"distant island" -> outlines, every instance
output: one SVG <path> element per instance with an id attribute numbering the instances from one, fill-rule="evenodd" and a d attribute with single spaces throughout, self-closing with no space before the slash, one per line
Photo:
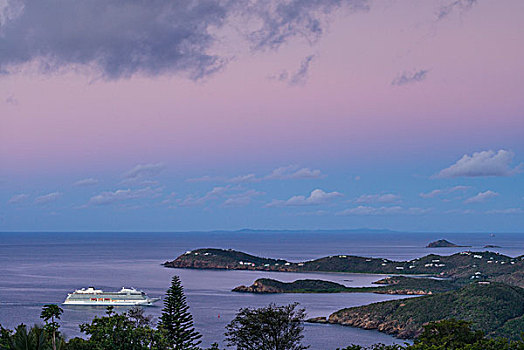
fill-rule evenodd
<path id="1" fill-rule="evenodd" d="M 368 329 L 375 329 L 402 338 L 413 338 L 421 334 L 423 324 L 431 321 L 454 318 L 471 321 L 474 329 L 482 330 L 490 336 L 499 336 L 511 339 L 519 339 L 520 333 L 524 328 L 524 289 L 499 283 L 477 282 L 468 285 L 458 290 L 420 297 L 382 302 L 339 310 L 328 317 L 319 317 L 309 320 L 309 322 L 338 324 Z"/>
<path id="2" fill-rule="evenodd" d="M 494 245 L 486 245 L 482 248 L 501 248 L 500 246 Z"/>
<path id="3" fill-rule="evenodd" d="M 426 278 L 413 278 L 402 276 L 395 276 L 384 278 L 374 283 L 379 286 L 373 287 L 347 287 L 341 284 L 329 281 L 308 279 L 301 280 L 297 280 L 293 282 L 282 282 L 277 280 L 265 278 L 258 279 L 250 286 L 239 286 L 233 289 L 234 292 L 255 293 L 358 293 L 369 293 L 386 294 L 409 295 L 430 295 L 436 293 L 458 289 L 460 285 L 451 281 Z"/>
<path id="4" fill-rule="evenodd" d="M 348 255 L 335 255 L 302 262 L 292 262 L 282 259 L 264 258 L 238 251 L 212 248 L 206 248 L 186 252 L 172 261 L 167 261 L 163 265 L 170 268 L 215 269 L 249 270 L 290 272 L 335 272 L 381 274 L 393 275 L 397 274 L 406 275 L 425 275 L 452 279 L 456 281 L 464 281 L 486 280 L 503 282 L 509 284 L 524 287 L 524 256 L 512 257 L 489 251 L 479 252 L 466 251 L 446 256 L 433 254 L 407 261 L 397 261 L 380 258 L 363 257 Z"/>
<path id="5" fill-rule="evenodd" d="M 428 248 L 434 248 L 453 247 L 470 247 L 468 246 L 458 245 L 449 241 L 444 239 L 441 239 L 433 242 L 431 242 L 425 247 Z"/>
<path id="6" fill-rule="evenodd" d="M 420 334 L 425 323 L 450 318 L 455 318 L 473 322 L 473 328 L 484 331 L 490 336 L 499 336 L 517 339 L 524 326 L 524 256 L 512 257 L 489 251 L 479 252 L 465 251 L 447 256 L 433 254 L 407 261 L 402 261 L 346 255 L 335 255 L 302 262 L 292 262 L 282 259 L 265 258 L 229 249 L 208 248 L 188 251 L 172 261 L 165 262 L 164 266 L 172 268 L 247 270 L 290 272 L 330 272 L 384 274 L 391 275 L 375 282 L 376 287 L 347 287 L 341 284 L 329 281 L 306 279 L 284 282 L 266 278 L 257 280 L 250 286 L 238 286 L 233 291 L 248 293 L 347 293 L 360 292 L 411 295 L 421 295 L 415 298 L 387 301 L 339 310 L 328 317 L 318 317 L 309 322 L 329 323 L 377 330 L 402 338 L 413 338 Z"/>

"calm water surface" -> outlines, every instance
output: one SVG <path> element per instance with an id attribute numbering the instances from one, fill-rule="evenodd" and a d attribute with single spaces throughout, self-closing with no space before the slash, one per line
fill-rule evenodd
<path id="1" fill-rule="evenodd" d="M 233 248 L 254 254 L 297 261 L 335 254 L 348 254 L 404 260 L 422 256 L 432 252 L 451 254 L 466 248 L 427 249 L 423 247 L 431 240 L 446 238 L 457 243 L 474 246 L 470 250 L 487 250 L 481 247 L 489 243 L 503 247 L 495 250 L 511 256 L 524 255 L 524 234 L 497 234 L 494 238 L 487 234 L 458 234 L 450 235 L 389 233 L 385 234 L 331 233 L 289 233 L 45 233 L 0 233 L 0 324 L 11 328 L 20 323 L 38 323 L 41 306 L 47 303 L 62 303 L 68 292 L 82 287 L 93 286 L 106 290 L 116 290 L 123 286 L 141 288 L 153 297 L 162 296 L 169 285 L 171 277 L 175 274 L 181 277 L 197 329 L 202 333 L 204 346 L 223 339 L 224 327 L 241 307 L 261 307 L 270 303 L 285 304 L 298 301 L 305 308 L 309 317 L 326 316 L 340 308 L 399 298 L 394 296 L 365 293 L 339 294 L 293 294 L 259 295 L 231 293 L 231 289 L 241 284 L 248 285 L 258 278 L 267 277 L 288 281 L 304 278 L 318 278 L 334 281 L 350 286 L 368 286 L 382 276 L 357 274 L 308 274 L 244 271 L 226 271 L 167 269 L 159 265 L 164 261 L 173 259 L 187 250 L 203 247 Z M 380 342 L 388 344 L 403 342 L 378 332 L 333 325 L 320 325 L 306 324 L 304 342 L 314 349 L 335 349 L 352 343 L 366 345 Z M 67 306 L 62 318 L 63 330 L 69 337 L 80 335 L 77 325 L 105 312 L 102 307 L 79 307 Z M 161 302 L 156 306 L 146 308 L 146 312 L 157 317 L 161 311 Z"/>

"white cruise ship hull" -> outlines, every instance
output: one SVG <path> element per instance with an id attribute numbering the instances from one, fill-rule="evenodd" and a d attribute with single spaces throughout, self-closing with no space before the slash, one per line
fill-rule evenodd
<path id="1" fill-rule="evenodd" d="M 155 302 L 159 300 L 159 298 L 155 298 L 151 299 L 142 301 L 132 300 L 127 301 L 127 300 L 98 301 L 94 301 L 68 300 L 66 299 L 63 303 L 63 305 L 78 305 L 101 306 L 151 306 Z"/>
<path id="2" fill-rule="evenodd" d="M 77 290 L 73 293 L 68 294 L 67 298 L 62 304 L 67 305 L 103 306 L 137 306 L 135 305 L 150 306 L 161 298 L 149 298 L 144 292 L 131 288 L 123 288 L 117 292 L 107 292 L 91 287 Z"/>

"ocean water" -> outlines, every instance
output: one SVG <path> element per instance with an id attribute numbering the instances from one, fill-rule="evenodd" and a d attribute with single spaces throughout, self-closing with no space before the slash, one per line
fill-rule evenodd
<path id="1" fill-rule="evenodd" d="M 153 297 L 161 297 L 169 286 L 171 277 L 176 274 L 181 277 L 197 330 L 203 334 L 203 346 L 216 342 L 223 344 L 225 326 L 240 308 L 265 306 L 270 303 L 283 304 L 298 302 L 306 309 L 309 317 L 324 316 L 342 308 L 403 297 L 363 293 L 341 294 L 291 294 L 259 295 L 232 293 L 231 289 L 239 285 L 250 285 L 256 278 L 267 277 L 288 281 L 303 278 L 316 278 L 334 281 L 350 286 L 367 286 L 383 276 L 359 274 L 280 273 L 274 272 L 168 269 L 161 266 L 164 261 L 173 259 L 188 250 L 206 247 L 231 248 L 258 255 L 298 261 L 336 254 L 347 254 L 403 260 L 422 256 L 430 253 L 449 254 L 464 250 L 484 251 L 486 243 L 502 247 L 490 250 L 517 257 L 524 254 L 524 234 L 497 234 L 494 238 L 488 234 L 422 234 L 337 232 L 333 233 L 294 232 L 272 233 L 249 232 L 245 233 L 0 233 L 0 325 L 11 328 L 22 322 L 27 324 L 40 323 L 39 315 L 42 305 L 49 303 L 62 303 L 68 292 L 82 287 L 93 286 L 106 290 L 117 290 L 123 286 L 141 289 Z M 304 343 L 311 345 L 311 349 L 329 350 L 353 344 L 368 345 L 379 342 L 387 344 L 404 342 L 379 332 L 335 325 L 306 324 Z M 104 307 L 63 306 L 62 331 L 69 337 L 81 335 L 77 326 L 105 312 Z M 424 247 L 428 241 L 445 238 L 472 248 L 451 248 L 429 249 Z M 163 304 L 159 302 L 154 306 L 146 308 L 146 313 L 158 318 Z"/>

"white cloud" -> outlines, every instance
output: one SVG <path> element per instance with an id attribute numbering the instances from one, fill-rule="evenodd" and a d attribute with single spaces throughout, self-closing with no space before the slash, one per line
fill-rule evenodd
<path id="1" fill-rule="evenodd" d="M 82 187 L 97 185 L 99 182 L 99 180 L 94 178 L 85 178 L 87 179 L 83 179 L 76 181 L 73 185 L 73 186 Z"/>
<path id="2" fill-rule="evenodd" d="M 244 192 L 231 195 L 226 199 L 222 205 L 223 206 L 229 207 L 234 206 L 244 206 L 249 205 L 252 201 L 254 197 L 260 196 L 265 194 L 266 193 L 262 192 L 251 189 L 251 190 L 244 191 Z"/>
<path id="3" fill-rule="evenodd" d="M 294 164 L 289 166 L 281 167 L 275 169 L 269 174 L 265 176 L 259 177 L 256 174 L 252 173 L 237 176 L 230 178 L 206 175 L 199 177 L 186 179 L 186 182 L 218 182 L 239 183 L 258 182 L 266 180 L 277 180 L 300 179 L 316 179 L 324 177 L 320 170 L 307 168 L 300 168 Z"/>
<path id="4" fill-rule="evenodd" d="M 336 215 L 396 215 L 400 214 L 405 215 L 417 215 L 424 214 L 430 211 L 429 209 L 413 207 L 411 208 L 405 208 L 400 206 L 382 207 L 358 206 L 359 207 L 350 208 L 337 213 Z"/>
<path id="5" fill-rule="evenodd" d="M 474 196 L 469 198 L 464 201 L 464 203 L 476 203 L 483 202 L 491 198 L 493 198 L 499 196 L 499 193 L 489 190 L 488 190 L 484 192 L 480 192 Z"/>
<path id="6" fill-rule="evenodd" d="M 445 211 L 445 214 L 459 214 L 463 215 L 474 214 L 476 213 L 476 211 L 471 209 L 453 209 L 451 210 Z"/>
<path id="7" fill-rule="evenodd" d="M 236 176 L 238 177 L 234 177 L 228 180 L 228 182 L 234 183 L 238 183 L 255 182 L 260 180 L 256 177 L 256 175 L 251 173 L 251 174 Z"/>
<path id="8" fill-rule="evenodd" d="M 224 179 L 220 177 L 214 177 L 206 175 L 204 176 L 194 178 L 190 178 L 185 180 L 187 182 L 210 182 L 219 181 L 223 181 Z"/>
<path id="9" fill-rule="evenodd" d="M 318 210 L 314 211 L 309 211 L 294 213 L 290 213 L 290 215 L 295 216 L 324 216 L 329 214 L 329 212 L 324 210 Z"/>
<path id="10" fill-rule="evenodd" d="M 504 209 L 498 209 L 490 210 L 485 213 L 489 214 L 524 214 L 524 209 L 520 208 L 508 208 Z"/>
<path id="11" fill-rule="evenodd" d="M 204 195 L 199 197 L 198 196 L 190 195 L 186 196 L 186 198 L 178 200 L 178 206 L 195 206 L 202 205 L 209 201 L 218 199 L 226 193 L 230 189 L 227 185 L 226 187 L 215 187 Z"/>
<path id="12" fill-rule="evenodd" d="M 152 184 L 148 178 L 159 175 L 165 169 L 165 165 L 162 163 L 151 163 L 149 164 L 139 164 L 127 172 L 123 175 L 124 179 L 122 183 L 132 184 L 130 183 L 142 183 L 143 185 Z"/>
<path id="13" fill-rule="evenodd" d="M 103 192 L 90 198 L 86 206 L 92 205 L 97 206 L 119 203 L 135 199 L 144 198 L 153 198 L 159 196 L 163 189 L 159 188 L 153 189 L 150 187 L 135 190 L 129 189 L 122 189 L 114 191 L 113 192 L 109 191 Z"/>
<path id="14" fill-rule="evenodd" d="M 476 152 L 471 156 L 466 154 L 454 164 L 447 168 L 440 171 L 436 176 L 440 178 L 467 177 L 501 176 L 510 176 L 519 172 L 522 168 L 522 164 L 512 168 L 511 163 L 514 156 L 513 152 L 505 150 L 500 150 L 496 152 L 490 150 L 486 151 Z"/>
<path id="15" fill-rule="evenodd" d="M 289 165 L 291 166 L 281 167 L 273 170 L 270 174 L 265 177 L 265 179 L 275 179 L 279 180 L 290 179 L 315 179 L 320 178 L 324 176 L 321 171 L 317 169 L 313 170 L 309 168 L 302 168 L 298 169 L 298 167 L 294 165 Z"/>
<path id="16" fill-rule="evenodd" d="M 419 196 L 423 198 L 432 198 L 447 194 L 448 194 L 459 191 L 465 191 L 471 188 L 470 186 L 462 186 L 458 185 L 460 186 L 455 186 L 450 188 L 440 189 L 436 189 L 426 193 L 420 193 Z"/>
<path id="17" fill-rule="evenodd" d="M 287 200 L 274 200 L 266 205 L 266 207 L 272 207 L 295 206 L 300 206 L 317 205 L 326 203 L 334 199 L 342 196 L 342 194 L 338 192 L 326 192 L 320 189 L 314 189 L 308 197 L 300 195 L 291 197 Z"/>
<path id="18" fill-rule="evenodd" d="M 58 192 L 54 192 L 44 195 L 40 196 L 35 198 L 34 203 L 37 204 L 44 204 L 52 202 L 58 199 L 62 194 L 63 193 Z"/>
<path id="19" fill-rule="evenodd" d="M 8 204 L 18 204 L 24 201 L 29 198 L 29 195 L 25 194 L 16 194 L 9 199 Z"/>
<path id="20" fill-rule="evenodd" d="M 399 202 L 401 197 L 397 195 L 393 194 L 364 194 L 366 195 L 362 195 L 355 200 L 356 203 L 394 203 Z"/>

